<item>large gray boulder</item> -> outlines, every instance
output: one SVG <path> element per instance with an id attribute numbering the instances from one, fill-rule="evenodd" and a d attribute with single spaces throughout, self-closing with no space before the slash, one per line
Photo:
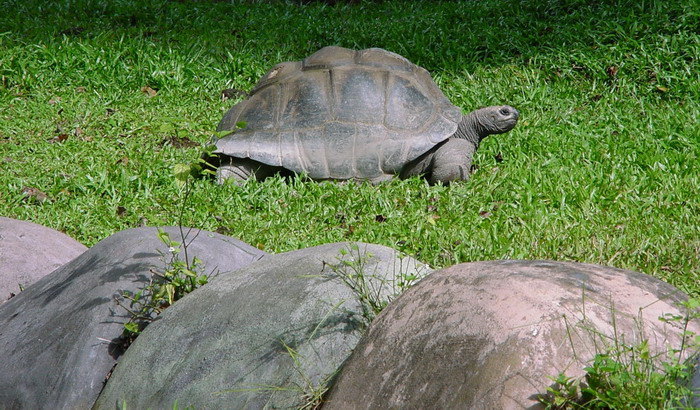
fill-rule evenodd
<path id="1" fill-rule="evenodd" d="M 12 294 L 18 294 L 21 290 L 84 252 L 87 248 L 82 244 L 61 232 L 33 223 L 4 217 L 0 217 L 0 304 L 10 298 Z"/>
<path id="2" fill-rule="evenodd" d="M 668 345 L 678 347 L 681 330 L 658 320 L 665 313 L 680 314 L 676 304 L 687 297 L 672 286 L 644 274 L 595 265 L 545 261 L 491 261 L 462 264 L 435 272 L 398 298 L 381 313 L 345 364 L 324 408 L 333 409 L 397 408 L 531 409 L 542 408 L 536 398 L 554 383 L 548 376 L 557 376 L 560 372 L 573 377 L 581 376 L 584 368 L 596 353 L 602 353 L 616 341 L 633 345 L 646 338 L 652 355 L 665 353 Z M 700 324 L 694 320 L 687 329 L 700 334 Z"/>
<path id="3" fill-rule="evenodd" d="M 167 310 L 136 339 L 115 369 L 96 405 L 100 409 L 111 409 L 124 403 L 130 408 L 170 409 L 177 402 L 180 407 L 211 409 L 299 408 L 319 392 L 356 345 L 364 330 L 364 312 L 357 295 L 342 281 L 362 273 L 368 282 L 348 281 L 378 302 L 394 293 L 394 281 L 402 274 L 427 274 L 426 267 L 412 258 L 400 258 L 394 250 L 378 245 L 337 243 L 269 256 L 245 268 L 217 278 L 208 285 L 191 293 Z"/>
<path id="4" fill-rule="evenodd" d="M 124 290 L 133 292 L 143 287 L 150 277 L 149 268 L 163 270 L 164 264 L 158 251 L 167 253 L 168 249 L 158 240 L 156 228 L 137 228 L 118 233 L 100 242 L 78 257 L 35 283 L 0 307 L 0 407 L 34 409 L 49 407 L 59 409 L 86 409 L 93 405 L 107 376 L 122 352 L 117 341 L 122 332 L 126 316 L 124 310 L 115 304 L 114 298 Z M 209 232 L 193 230 L 188 232 L 189 254 L 198 256 L 205 264 L 207 273 L 213 271 L 227 272 L 238 269 L 259 259 L 266 254 L 238 240 Z M 171 237 L 176 240 L 180 237 L 178 228 L 165 228 Z"/>

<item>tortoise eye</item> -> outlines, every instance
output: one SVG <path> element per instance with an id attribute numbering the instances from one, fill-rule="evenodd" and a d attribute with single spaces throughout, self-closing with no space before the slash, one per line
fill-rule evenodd
<path id="1" fill-rule="evenodd" d="M 505 107 L 504 107 L 500 109 L 499 112 L 501 115 L 506 116 L 510 114 L 511 112 L 509 108 Z"/>

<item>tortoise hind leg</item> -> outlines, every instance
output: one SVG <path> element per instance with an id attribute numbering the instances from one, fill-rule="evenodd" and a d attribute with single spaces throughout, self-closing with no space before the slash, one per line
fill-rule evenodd
<path id="1" fill-rule="evenodd" d="M 267 165 L 257 161 L 252 160 L 248 158 L 239 158 L 227 156 L 221 156 L 221 161 L 216 172 L 216 177 L 217 183 L 222 184 L 228 179 L 233 179 L 237 184 L 252 178 L 260 181 L 279 172 L 281 168 Z"/>
<path id="2" fill-rule="evenodd" d="M 386 182 L 391 181 L 394 177 L 394 175 L 388 174 L 384 174 L 377 177 L 369 179 L 369 182 L 373 185 L 379 185 Z"/>

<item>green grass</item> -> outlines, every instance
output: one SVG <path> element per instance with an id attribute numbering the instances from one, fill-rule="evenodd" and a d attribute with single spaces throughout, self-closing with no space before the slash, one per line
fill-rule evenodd
<path id="1" fill-rule="evenodd" d="M 484 105 L 508 103 L 522 111 L 521 123 L 509 134 L 491 137 L 482 144 L 474 163 L 480 167 L 468 183 L 432 187 L 417 178 L 378 186 L 277 180 L 220 187 L 207 180 L 195 182 L 183 223 L 228 234 L 275 253 L 341 240 L 366 241 L 396 247 L 438 268 L 465 261 L 513 258 L 570 260 L 616 266 L 652 274 L 696 295 L 700 293 L 700 167 L 700 4 L 695 1 L 589 1 L 377 2 L 330 6 L 323 3 L 180 1 L 0 1 L 0 98 L 0 215 L 33 221 L 65 232 L 89 246 L 118 231 L 142 225 L 177 224 L 181 194 L 172 176 L 173 165 L 195 159 L 224 113 L 235 101 L 221 101 L 220 92 L 228 87 L 249 91 L 264 72 L 278 62 L 302 58 L 331 43 L 352 48 L 380 47 L 392 50 L 429 69 L 449 98 L 467 112 Z M 23 187 L 36 187 L 51 198 L 42 203 L 25 199 Z M 158 91 L 152 98 L 141 90 L 144 86 Z"/>
<path id="2" fill-rule="evenodd" d="M 649 273 L 698 297 L 700 290 L 700 7 L 699 1 L 566 0 L 548 1 L 487 0 L 478 2 L 368 1 L 350 5 L 275 1 L 0 0 L 0 215 L 36 222 L 65 232 L 89 246 L 118 231 L 136 226 L 186 225 L 224 233 L 274 253 L 343 240 L 372 242 L 397 248 L 437 268 L 468 261 L 516 258 L 566 260 L 607 265 Z M 195 181 L 186 201 L 173 176 L 174 164 L 196 160 L 225 111 L 237 101 L 220 99 L 222 89 L 249 90 L 274 63 L 301 59 L 328 44 L 354 48 L 381 47 L 395 52 L 428 69 L 449 98 L 466 111 L 492 104 L 511 104 L 522 112 L 520 124 L 510 133 L 485 139 L 475 160 L 478 170 L 467 183 L 431 187 L 418 178 L 381 185 L 322 183 L 274 178 L 261 183 L 219 186 L 208 180 Z M 25 188 L 37 188 L 50 198 L 42 202 L 26 197 Z M 617 389 L 603 385 L 602 392 L 614 394 Z"/>

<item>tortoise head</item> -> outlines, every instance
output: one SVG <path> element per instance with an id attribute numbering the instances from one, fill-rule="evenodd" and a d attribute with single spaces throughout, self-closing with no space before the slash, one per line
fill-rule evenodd
<path id="1" fill-rule="evenodd" d="M 455 137 L 467 139 L 477 144 L 484 138 L 492 134 L 499 134 L 507 132 L 514 128 L 517 123 L 519 116 L 518 110 L 508 105 L 491 106 L 475 110 L 463 117 L 456 132 Z"/>
<path id="2" fill-rule="evenodd" d="M 479 122 L 483 129 L 490 134 L 498 134 L 507 132 L 514 128 L 517 123 L 519 116 L 518 110 L 508 105 L 504 105 L 502 106 L 493 106 L 484 108 L 475 112 L 479 114 Z"/>

